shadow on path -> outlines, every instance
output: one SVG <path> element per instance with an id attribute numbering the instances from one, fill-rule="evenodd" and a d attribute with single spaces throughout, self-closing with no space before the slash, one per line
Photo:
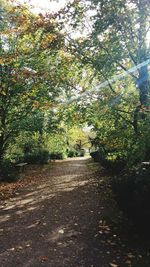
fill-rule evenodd
<path id="1" fill-rule="evenodd" d="M 132 266 L 132 260 L 135 257 L 130 249 L 126 249 L 123 242 L 114 231 L 110 231 L 109 226 L 102 221 L 103 205 L 103 201 L 97 185 L 96 172 L 88 169 L 86 164 L 86 160 L 82 158 L 77 160 L 71 160 L 54 163 L 53 169 L 47 169 L 44 179 L 33 186 L 18 190 L 17 195 L 9 200 L 1 202 L 0 251 L 0 267 L 38 267 L 42 266 L 57 267 L 83 267 Z"/>

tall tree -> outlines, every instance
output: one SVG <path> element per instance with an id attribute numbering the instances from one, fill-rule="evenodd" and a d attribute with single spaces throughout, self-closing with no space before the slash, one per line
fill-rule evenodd
<path id="1" fill-rule="evenodd" d="M 79 34 L 82 28 L 83 34 L 78 35 L 78 39 L 75 43 L 73 40 L 73 35 L 68 34 L 70 40 L 69 44 L 84 63 L 92 65 L 95 71 L 99 73 L 101 81 L 103 79 L 108 81 L 108 85 L 111 91 L 115 94 L 115 90 L 108 80 L 116 74 L 118 74 L 122 71 L 127 71 L 131 68 L 147 61 L 147 63 L 129 74 L 136 87 L 139 91 L 139 104 L 135 107 L 134 120 L 134 128 L 137 133 L 137 128 L 138 114 L 140 110 L 149 110 L 149 102 L 150 86 L 148 68 L 148 61 L 150 57 L 150 48 L 148 42 L 148 38 L 150 31 L 149 19 L 150 5 L 148 0 L 140 1 L 142 0 L 112 0 L 108 1 L 98 0 L 84 1 L 80 1 L 75 1 L 68 6 L 68 17 L 69 15 L 68 22 L 70 26 L 69 30 L 72 26 Z"/>
<path id="2" fill-rule="evenodd" d="M 27 123 L 23 123 L 29 119 L 30 119 L 32 112 L 35 116 L 35 111 L 43 108 L 47 110 L 52 108 L 52 102 L 55 102 L 55 98 L 62 92 L 58 86 L 58 77 L 54 78 L 56 73 L 55 68 L 52 70 L 51 62 L 53 61 L 57 62 L 57 54 L 61 46 L 63 41 L 62 37 L 57 30 L 57 24 L 54 18 L 48 14 L 45 17 L 40 14 L 37 16 L 31 14 L 27 7 L 20 5 L 7 4 L 4 0 L 0 11 L 1 13 L 1 35 L 0 44 L 1 48 L 0 53 L 0 74 L 1 78 L 0 101 L 0 156 L 2 159 L 8 146 L 11 141 L 25 125 L 26 130 Z"/>

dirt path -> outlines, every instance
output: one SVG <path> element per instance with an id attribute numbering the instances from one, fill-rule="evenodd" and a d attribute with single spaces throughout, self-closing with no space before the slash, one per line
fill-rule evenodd
<path id="1" fill-rule="evenodd" d="M 43 179 L 39 180 L 33 185 L 17 190 L 16 195 L 9 200 L 1 201 L 1 215 L 0 238 L 0 267 L 38 267 L 42 266 L 57 267 L 81 267 L 136 266 L 144 267 L 141 264 L 133 265 L 133 263 L 139 256 L 139 252 L 134 253 L 134 250 L 127 248 L 123 240 L 116 234 L 115 229 L 111 229 L 103 219 L 103 213 L 105 213 L 103 185 L 100 189 L 97 183 L 97 170 L 87 168 L 87 160 L 82 159 L 59 162 L 55 163 L 53 167 L 47 168 Z"/>

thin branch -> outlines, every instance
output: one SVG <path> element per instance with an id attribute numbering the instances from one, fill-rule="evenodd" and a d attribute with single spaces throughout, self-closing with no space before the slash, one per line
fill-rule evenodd
<path id="1" fill-rule="evenodd" d="M 115 64 L 116 62 L 123 70 L 127 72 L 128 71 L 126 67 L 123 65 L 117 60 L 113 58 L 115 60 Z M 107 48 L 105 47 L 100 43 L 101 48 L 105 51 L 107 52 L 107 53 L 110 57 L 111 59 L 112 57 L 112 56 L 109 52 Z M 131 76 L 133 77 L 131 78 L 137 79 L 137 78 L 133 73 L 129 73 L 130 75 Z"/>
<path id="2" fill-rule="evenodd" d="M 121 112 L 128 114 L 131 114 L 131 112 L 126 111 L 114 108 L 116 109 L 113 110 Z"/>
<path id="3" fill-rule="evenodd" d="M 111 91 L 116 95 L 116 92 L 113 88 L 111 84 L 105 74 L 101 71 L 100 70 L 101 74 L 108 83 L 108 85 Z"/>
<path id="4" fill-rule="evenodd" d="M 118 114 L 122 119 L 134 127 L 134 126 L 133 122 L 125 118 L 123 118 L 125 117 L 120 114 Z"/>

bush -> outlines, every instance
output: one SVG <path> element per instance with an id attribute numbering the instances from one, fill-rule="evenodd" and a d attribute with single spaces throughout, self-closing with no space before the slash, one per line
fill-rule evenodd
<path id="1" fill-rule="evenodd" d="M 72 158 L 73 157 L 77 157 L 78 155 L 78 151 L 77 151 L 74 149 L 75 150 L 71 149 L 73 150 L 69 150 L 68 154 L 69 155 L 67 156 Z"/>
<path id="2" fill-rule="evenodd" d="M 1 181 L 8 182 L 13 182 L 19 179 L 19 177 L 17 169 L 16 169 L 14 164 L 8 160 L 6 160 L 2 162 L 0 166 L 0 175 Z"/>
<path id="3" fill-rule="evenodd" d="M 109 171 L 113 173 L 118 173 L 122 171 L 126 166 L 126 162 L 125 160 L 120 158 L 112 159 L 107 159 L 107 154 L 106 154 L 102 151 L 101 151 L 97 150 L 99 151 L 91 152 L 90 154 L 92 158 L 93 158 L 95 162 L 100 162 L 103 167 Z"/>
<path id="4" fill-rule="evenodd" d="M 50 159 L 55 160 L 60 160 L 65 158 L 65 154 L 62 152 L 54 152 L 50 154 Z"/>
<path id="5" fill-rule="evenodd" d="M 97 151 L 91 152 L 90 154 L 92 158 L 93 158 L 95 162 L 102 162 L 105 158 L 103 152 L 102 154 L 99 150 Z"/>
<path id="6" fill-rule="evenodd" d="M 150 163 L 145 166 L 142 165 L 135 170 L 133 170 L 130 174 L 112 178 L 112 188 L 115 195 L 115 197 L 120 208 L 133 220 L 135 224 L 143 228 L 143 225 L 146 230 L 149 226 L 150 222 Z"/>
<path id="7" fill-rule="evenodd" d="M 31 164 L 47 164 L 49 160 L 50 157 L 49 152 L 50 151 L 44 150 L 40 150 L 30 153 L 25 154 L 24 158 L 23 160 L 28 163 Z"/>
<path id="8" fill-rule="evenodd" d="M 112 173 L 115 173 L 116 174 L 121 172 L 126 166 L 126 161 L 122 159 L 110 160 L 111 159 L 107 160 L 109 159 L 104 159 L 103 161 L 102 159 L 102 163 L 101 161 L 102 166 Z"/>

